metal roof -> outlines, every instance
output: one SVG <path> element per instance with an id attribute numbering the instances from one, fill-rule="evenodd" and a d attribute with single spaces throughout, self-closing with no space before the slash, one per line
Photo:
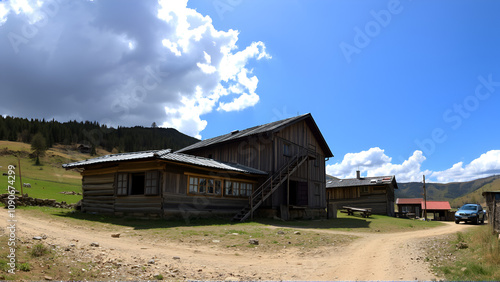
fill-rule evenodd
<path id="1" fill-rule="evenodd" d="M 423 199 L 421 198 L 397 198 L 396 200 L 396 204 L 409 204 L 420 205 L 422 203 Z"/>
<path id="2" fill-rule="evenodd" d="M 422 198 L 399 198 L 396 200 L 396 204 L 401 205 L 420 205 L 422 210 L 426 209 L 429 210 L 449 210 L 452 208 L 451 207 L 448 201 L 426 201 L 426 203 L 424 203 L 424 199 Z"/>
<path id="3" fill-rule="evenodd" d="M 181 149 L 176 152 L 186 152 L 197 149 L 231 141 L 232 141 L 251 136 L 265 133 L 278 131 L 282 128 L 303 120 L 307 120 L 306 121 L 315 135 L 324 152 L 326 157 L 333 157 L 333 155 L 320 131 L 310 113 L 297 116 L 270 123 L 249 128 L 242 130 L 235 130 L 230 133 L 201 141 Z"/>
<path id="4" fill-rule="evenodd" d="M 426 201 L 426 203 L 425 204 L 422 200 L 421 207 L 422 209 L 433 210 L 451 210 L 451 207 L 448 201 Z"/>
<path id="5" fill-rule="evenodd" d="M 198 166 L 244 173 L 267 175 L 267 173 L 260 170 L 249 167 L 239 164 L 229 163 L 225 163 L 206 158 L 173 152 L 169 149 L 163 150 L 155 150 L 136 152 L 108 155 L 87 160 L 61 165 L 67 169 L 71 168 L 84 167 L 95 164 L 115 162 L 136 160 L 153 159 L 162 160 Z"/>
<path id="6" fill-rule="evenodd" d="M 394 174 L 393 176 L 387 176 L 367 177 L 355 178 L 345 179 L 331 180 L 326 182 L 326 188 L 337 188 L 344 187 L 363 186 L 367 186 L 386 185 L 393 184 L 395 189 L 398 189 Z"/>

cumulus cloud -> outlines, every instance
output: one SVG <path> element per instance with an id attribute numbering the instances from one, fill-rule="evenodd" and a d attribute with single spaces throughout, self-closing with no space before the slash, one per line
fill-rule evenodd
<path id="1" fill-rule="evenodd" d="M 442 182 L 440 183 L 463 181 L 468 181 L 500 173 L 500 150 L 495 150 L 489 151 L 473 161 L 469 164 L 465 165 L 461 162 L 455 164 L 449 169 L 442 171 L 434 171 L 422 169 L 422 165 L 426 158 L 420 150 L 416 150 L 408 159 L 399 164 L 392 163 L 392 158 L 386 155 L 383 149 L 377 147 L 357 153 L 350 153 L 346 154 L 341 162 L 326 166 L 326 173 L 339 178 L 351 178 L 355 177 L 355 172 L 358 168 L 364 176 L 375 176 L 396 175 L 398 182 L 418 182 L 422 181 L 422 175 L 426 175 L 426 179 L 430 182 Z"/>
<path id="2" fill-rule="evenodd" d="M 455 164 L 450 168 L 446 170 L 442 171 L 433 172 L 431 177 L 436 179 L 439 182 L 458 182 L 467 181 L 500 173 L 500 150 L 492 150 L 483 154 L 478 158 L 472 161 L 468 164 L 464 166 L 464 162 L 459 162 Z"/>
<path id="3" fill-rule="evenodd" d="M 220 31 L 213 26 L 211 18 L 187 7 L 187 0 L 136 1 L 100 0 L 88 1 L 44 0 L 12 0 L 0 3 L 0 89 L 3 99 L 0 109 L 3 114 L 16 116 L 53 118 L 63 121 L 70 119 L 85 120 L 96 120 L 112 126 L 123 125 L 149 125 L 155 122 L 165 127 L 173 127 L 189 135 L 198 137 L 208 123 L 201 116 L 214 111 L 238 111 L 255 105 L 260 99 L 256 92 L 258 81 L 250 66 L 253 61 L 271 58 L 263 42 L 254 42 L 240 50 L 237 45 L 239 32 L 234 30 Z"/>

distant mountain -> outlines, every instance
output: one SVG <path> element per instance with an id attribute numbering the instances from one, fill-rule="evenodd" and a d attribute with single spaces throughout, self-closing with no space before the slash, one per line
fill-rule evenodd
<path id="1" fill-rule="evenodd" d="M 466 182 L 460 182 L 441 184 L 443 183 L 426 183 L 427 197 L 428 200 L 446 201 L 451 201 L 461 197 L 463 197 L 477 190 L 489 188 L 495 189 L 500 190 L 500 181 L 495 182 L 496 180 L 500 179 L 500 176 L 493 176 Z M 418 182 L 411 182 L 409 183 L 398 183 L 398 188 L 395 192 L 397 198 L 423 198 L 423 184 Z M 482 202 L 482 196 L 475 198 L 476 201 Z M 491 185 L 494 181 L 495 185 Z M 459 205 L 458 201 L 456 204 Z M 465 197 L 464 200 L 468 198 Z M 471 198 L 470 200 L 475 200 Z"/>
<path id="2" fill-rule="evenodd" d="M 95 149 L 100 147 L 110 152 L 127 152 L 157 149 L 169 149 L 177 150 L 195 143 L 200 140 L 186 135 L 172 128 L 158 128 L 154 122 L 151 127 L 122 127 L 114 128 L 94 122 L 87 121 L 83 122 L 71 121 L 62 123 L 54 120 L 49 121 L 36 119 L 31 119 L 12 117 L 8 116 L 4 117 L 0 115 L 0 140 L 24 142 L 29 144 L 33 136 L 38 133 L 42 134 L 49 148 L 56 144 L 70 145 L 73 144 L 84 144 Z"/>

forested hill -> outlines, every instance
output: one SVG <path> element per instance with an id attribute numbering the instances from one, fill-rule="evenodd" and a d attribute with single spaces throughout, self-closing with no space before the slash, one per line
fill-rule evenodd
<path id="1" fill-rule="evenodd" d="M 151 128 L 141 127 L 126 127 L 110 128 L 105 125 L 101 125 L 97 122 L 93 122 L 87 121 L 83 122 L 71 121 L 62 123 L 54 120 L 48 121 L 44 120 L 9 117 L 4 117 L 0 115 L 0 140 L 17 141 L 29 143 L 35 134 L 41 133 L 45 139 L 46 144 L 49 148 L 58 143 L 66 145 L 75 144 L 84 144 L 96 148 L 101 147 L 108 151 L 129 152 L 156 149 L 164 149 L 169 148 L 176 150 L 187 146 L 199 141 L 199 140 L 184 134 L 172 128 L 157 128 L 154 123 Z"/>
<path id="2" fill-rule="evenodd" d="M 500 177 L 500 176 L 492 176 L 465 182 L 460 182 L 441 184 L 443 183 L 426 183 L 427 197 L 428 200 L 448 201 L 464 196 L 485 186 L 486 185 L 491 183 Z M 422 198 L 423 188 L 423 183 L 411 182 L 413 183 L 398 183 L 398 188 L 400 189 L 395 190 L 396 197 L 403 198 Z"/>

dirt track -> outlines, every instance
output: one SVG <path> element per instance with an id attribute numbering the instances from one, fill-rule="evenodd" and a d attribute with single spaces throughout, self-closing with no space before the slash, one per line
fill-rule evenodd
<path id="1" fill-rule="evenodd" d="M 206 246 L 191 247 L 168 241 L 148 242 L 140 237 L 124 236 L 118 239 L 111 237 L 109 231 L 69 226 L 56 220 L 39 219 L 32 216 L 26 211 L 19 210 L 17 215 L 18 219 L 18 237 L 28 239 L 43 234 L 47 235 L 46 242 L 54 245 L 65 246 L 76 242 L 78 248 L 85 249 L 104 260 L 113 261 L 121 260 L 124 265 L 132 265 L 143 264 L 154 257 L 156 264 L 152 270 L 162 272 L 162 267 L 168 265 L 179 269 L 184 275 L 176 278 L 215 280 L 224 280 L 231 277 L 247 280 L 417 280 L 440 279 L 429 271 L 419 244 L 420 239 L 458 232 L 470 227 L 470 225 L 448 223 L 442 227 L 427 230 L 397 233 L 366 233 L 340 232 L 325 230 L 313 231 L 355 235 L 361 237 L 345 248 L 331 247 L 305 256 L 286 249 L 277 253 L 263 254 L 256 257 L 243 254 L 236 257 L 234 251 Z M 109 279 L 143 279 L 147 277 L 135 277 L 124 269 L 122 273 L 118 273 Z M 2 226 L 6 226 L 7 212 L 0 212 L 0 219 Z M 100 248 L 89 248 L 90 242 L 99 242 Z M 133 228 L 123 227 L 122 234 L 126 234 Z M 173 259 L 174 255 L 181 259 Z"/>

